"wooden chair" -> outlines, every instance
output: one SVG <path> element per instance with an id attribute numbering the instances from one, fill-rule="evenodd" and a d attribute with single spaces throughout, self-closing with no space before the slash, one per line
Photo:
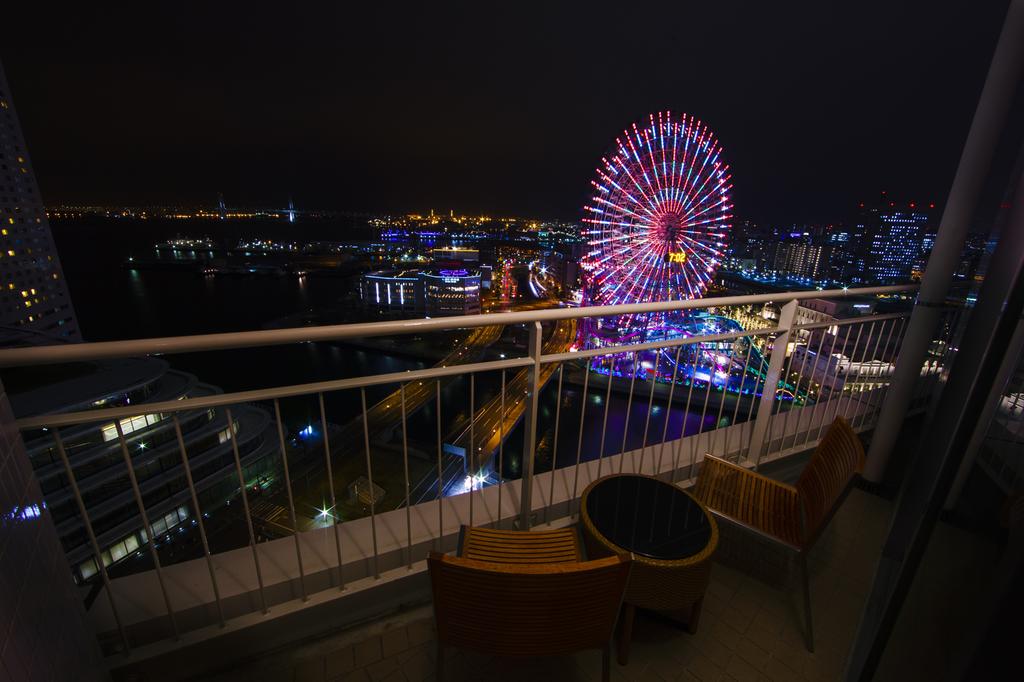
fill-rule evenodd
<path id="1" fill-rule="evenodd" d="M 529 531 L 500 530 L 462 525 L 460 530 L 458 556 L 470 559 L 499 563 L 529 564 L 534 563 L 577 563 L 583 560 L 579 535 L 575 526 L 555 530 Z"/>
<path id="2" fill-rule="evenodd" d="M 431 552 L 427 560 L 432 585 L 437 633 L 437 681 L 443 680 L 445 646 L 456 646 L 495 656 L 524 657 L 567 654 L 591 648 L 601 649 L 603 657 L 602 681 L 609 681 L 611 641 L 631 566 L 631 557 L 622 555 L 581 563 L 533 564 L 501 564 L 457 557 Z"/>
<path id="3" fill-rule="evenodd" d="M 843 417 L 837 417 L 812 455 L 795 486 L 779 482 L 711 455 L 705 456 L 693 494 L 715 514 L 787 548 L 796 555 L 802 572 L 806 619 L 806 637 L 808 650 L 813 652 L 813 633 L 807 560 L 807 554 L 848 492 L 864 465 L 864 450 L 857 435 Z"/>

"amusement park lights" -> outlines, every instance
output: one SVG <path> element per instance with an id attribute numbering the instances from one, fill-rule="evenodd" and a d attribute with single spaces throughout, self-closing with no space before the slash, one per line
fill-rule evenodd
<path id="1" fill-rule="evenodd" d="M 592 183 L 594 192 L 585 209 L 586 238 L 590 248 L 581 263 L 585 280 L 584 305 L 611 305 L 701 298 L 722 261 L 732 223 L 731 176 L 722 156 L 722 148 L 709 128 L 691 115 L 662 112 L 651 115 L 644 128 L 634 124 L 617 139 L 609 155 L 603 158 Z M 664 314 L 628 315 L 604 325 L 618 335 L 631 334 L 665 324 Z"/>

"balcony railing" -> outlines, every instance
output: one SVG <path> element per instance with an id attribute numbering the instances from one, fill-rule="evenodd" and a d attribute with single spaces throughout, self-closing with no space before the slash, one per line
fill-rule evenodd
<path id="1" fill-rule="evenodd" d="M 910 311 L 822 320 L 821 313 L 801 315 L 801 300 L 912 296 L 913 285 L 845 290 L 795 292 L 609 307 L 561 308 L 459 317 L 0 350 L 0 367 L 32 365 L 466 330 L 461 346 L 430 368 L 21 418 L 17 424 L 30 444 L 50 439 L 76 506 L 81 532 L 63 538 L 80 579 L 103 593 L 89 610 L 107 654 L 138 658 L 340 599 L 349 621 L 403 600 L 404 579 L 421 574 L 426 551 L 453 549 L 460 524 L 516 526 L 566 523 L 577 511 L 579 496 L 589 482 L 608 472 L 643 471 L 686 486 L 707 452 L 753 467 L 811 449 L 835 416 L 844 416 L 858 430 L 871 429 L 882 406 Z M 186 414 L 208 412 L 233 425 L 241 404 L 263 409 L 272 416 L 272 446 L 240 449 L 245 434 L 224 429 L 230 452 L 199 469 L 182 428 Z M 76 469 L 77 453 L 66 448 L 61 432 L 114 425 L 120 453 L 115 489 L 93 487 L 100 474 Z M 685 333 L 652 334 L 633 344 L 603 334 L 600 348 L 576 348 L 580 325 L 597 328 L 630 315 L 669 316 Z M 955 349 L 954 332 L 962 310 L 952 305 L 935 335 L 932 356 L 921 371 L 915 407 L 924 407 Z M 305 443 L 290 437 L 281 406 L 300 403 L 311 414 Z M 526 337 L 524 355 L 487 357 L 505 329 Z M 117 524 L 109 521 L 110 506 L 88 502 L 98 489 L 111 497 L 131 491 Z M 175 437 L 147 451 L 146 433 L 169 426 Z M 135 418 L 159 414 L 152 425 Z M 777 313 L 761 315 L 768 302 Z"/>

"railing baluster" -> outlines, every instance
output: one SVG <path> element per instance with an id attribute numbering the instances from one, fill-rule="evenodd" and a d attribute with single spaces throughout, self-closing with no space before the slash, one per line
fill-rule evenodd
<path id="1" fill-rule="evenodd" d="M 529 530 L 532 524 L 532 489 L 535 460 L 538 411 L 541 386 L 540 379 L 542 347 L 542 327 L 540 321 L 534 321 L 529 327 L 528 345 L 530 358 L 533 362 L 527 369 L 527 395 L 526 412 L 524 416 L 524 440 L 522 474 L 522 484 L 520 502 L 520 530 Z"/>
<path id="2" fill-rule="evenodd" d="M 786 438 L 789 431 L 789 413 L 796 410 L 796 423 L 794 428 L 793 437 L 790 447 L 795 447 L 804 410 L 806 409 L 809 396 L 810 381 L 808 385 L 808 389 L 805 393 L 804 403 L 798 410 L 795 406 L 795 398 L 799 393 L 803 380 L 803 374 L 810 348 L 810 342 L 813 338 L 814 330 L 809 330 L 809 332 L 806 345 L 805 344 L 796 378 L 794 397 L 794 407 L 788 410 L 783 420 L 783 428 L 782 449 L 785 449 Z"/>
<path id="3" fill-rule="evenodd" d="M 379 579 L 380 575 L 378 561 L 378 545 L 376 528 L 375 509 L 375 493 L 372 474 L 371 454 L 368 427 L 368 418 L 365 386 L 360 391 L 364 431 L 364 440 L 369 491 L 370 507 L 371 529 L 373 549 L 373 558 L 374 578 Z"/>
<path id="4" fill-rule="evenodd" d="M 236 435 L 234 431 L 234 422 L 231 410 L 228 406 L 225 410 L 229 426 L 228 433 L 232 447 L 243 506 L 244 513 L 248 531 L 258 585 L 261 609 L 264 614 L 269 613 L 265 597 L 263 578 L 257 549 L 255 536 L 243 472 L 241 464 Z"/>
<path id="5" fill-rule="evenodd" d="M 545 509 L 545 520 L 550 526 L 549 513 L 553 505 L 553 497 L 555 474 L 557 466 L 558 437 L 559 433 L 561 397 L 562 389 L 564 363 L 560 363 L 558 373 L 558 381 L 556 393 L 556 411 L 551 462 L 548 503 Z"/>
<path id="6" fill-rule="evenodd" d="M 690 478 L 693 478 L 694 473 L 695 451 L 699 446 L 700 436 L 704 431 L 704 425 L 707 414 L 707 410 L 712 389 L 713 379 L 713 371 L 710 364 L 708 370 L 708 380 L 705 387 L 705 397 L 702 408 L 701 416 L 698 425 L 698 430 L 691 449 L 691 465 Z M 713 359 L 711 364 L 714 364 Z"/>
<path id="7" fill-rule="evenodd" d="M 637 351 L 632 354 L 632 369 L 629 392 L 623 426 L 623 434 L 622 443 L 620 449 L 620 457 L 619 474 L 623 472 L 624 463 L 626 458 L 626 446 L 631 409 L 633 399 L 635 382 L 638 364 L 639 354 Z M 611 375 L 608 380 L 611 382 Z"/>
<path id="8" fill-rule="evenodd" d="M 575 465 L 572 501 L 576 500 L 578 492 L 578 482 L 581 458 L 582 442 L 587 404 L 589 378 L 591 371 L 591 359 L 588 358 L 584 366 L 584 379 L 581 397 L 581 410 L 578 434 L 579 433 Z"/>
<path id="9" fill-rule="evenodd" d="M 873 322 L 871 330 L 867 335 L 863 350 L 860 355 L 860 364 L 857 376 L 857 390 L 853 391 L 853 386 L 850 387 L 849 396 L 846 402 L 846 409 L 837 408 L 833 421 L 842 411 L 843 417 L 847 419 L 852 427 L 857 428 L 857 419 L 865 414 L 866 410 L 862 410 L 866 403 L 863 393 L 864 389 L 861 373 L 864 369 L 864 364 L 867 359 L 867 347 L 871 342 L 874 331 Z M 877 348 L 882 336 L 881 332 L 874 342 Z M 882 325 L 884 330 L 887 321 L 883 321 Z M 851 368 L 853 365 L 853 356 L 850 360 Z M 862 409 L 860 413 L 856 412 L 858 408 Z M 819 430 L 818 438 L 821 432 Z"/>
<path id="10" fill-rule="evenodd" d="M 820 399 L 824 393 L 825 385 L 825 380 L 830 376 L 831 361 L 834 356 L 835 347 L 838 340 L 838 326 L 837 333 L 833 335 L 833 339 L 822 375 L 822 381 L 819 385 L 819 389 L 818 394 Z M 829 409 L 828 401 L 824 401 L 824 408 L 821 412 L 819 423 L 819 429 L 814 440 L 820 439 L 820 435 L 825 424 L 825 420 Z M 829 400 L 832 400 L 832 389 L 829 389 Z M 808 428 L 808 440 L 810 430 Z"/>
<path id="11" fill-rule="evenodd" d="M 897 322 L 902 322 L 902 320 L 893 319 L 885 344 L 883 352 L 883 357 L 888 357 L 890 345 Z M 885 381 L 883 386 L 882 378 L 880 373 L 879 378 L 879 399 L 876 404 L 880 407 L 885 394 L 888 392 L 889 381 Z M 875 411 L 872 410 L 873 421 L 878 421 L 875 417 Z M 897 345 L 899 342 L 899 337 L 897 334 L 896 339 Z"/>
<path id="12" fill-rule="evenodd" d="M 763 352 L 760 355 L 759 363 L 748 409 L 748 414 L 745 423 L 751 423 L 750 434 L 748 438 L 747 449 L 748 456 L 753 443 L 753 432 L 754 432 L 752 420 L 755 406 L 758 404 L 757 391 L 758 385 L 761 385 L 761 380 L 765 372 L 765 358 Z M 737 453 L 736 462 L 739 463 L 743 451 L 742 434 L 741 435 L 740 451 Z M 764 389 L 762 385 L 762 395 Z"/>
<path id="13" fill-rule="evenodd" d="M 827 328 L 822 328 L 821 338 L 818 344 L 808 383 L 807 394 L 809 398 L 813 388 L 817 374 L 817 368 L 824 350 L 825 336 L 827 332 Z M 806 445 L 810 438 L 810 432 L 813 426 L 814 413 L 819 405 L 821 398 L 820 384 L 819 389 L 815 398 L 813 407 L 808 412 L 808 422 L 805 436 L 800 445 L 802 446 Z M 798 425 L 797 430 L 799 433 L 799 424 L 801 420 L 798 420 Z M 796 438 L 794 438 L 794 449 L 796 446 Z M 808 351 L 810 346 L 809 342 Z"/>
<path id="14" fill-rule="evenodd" d="M 213 589 L 220 627 L 226 626 L 219 588 L 209 546 L 202 512 L 195 487 L 178 414 L 172 415 L 173 424 L 188 488 L 195 511 L 195 517 Z"/>
<path id="15" fill-rule="evenodd" d="M 844 377 L 843 384 L 835 398 L 835 408 L 833 411 L 833 416 L 831 420 L 827 418 L 829 408 L 827 406 L 825 411 L 826 423 L 831 424 L 838 416 L 846 389 L 846 380 L 849 375 L 848 371 L 846 377 Z M 839 358 L 847 358 L 846 353 L 850 337 L 850 330 L 848 327 L 844 337 L 844 341 Z M 836 380 L 838 380 L 838 372 L 842 359 L 837 360 L 837 369 Z M 820 428 L 816 439 L 821 440 L 823 430 Z M 832 400 L 830 391 L 830 402 Z M 850 368 L 852 369 L 852 363 Z"/>
<path id="16" fill-rule="evenodd" d="M 147 534 L 149 548 L 171 625 L 174 639 L 178 640 L 179 636 L 175 613 L 167 589 L 163 574 L 162 567 L 156 548 L 156 540 L 154 536 L 135 473 L 131 456 L 123 432 L 120 420 L 115 420 L 114 424 L 135 500 Z"/>
<path id="17" fill-rule="evenodd" d="M 788 425 L 788 417 L 789 413 L 793 408 L 792 406 L 783 413 L 783 400 L 777 398 L 774 411 L 775 421 L 780 421 L 782 424 L 782 431 L 779 440 L 778 448 L 775 452 L 782 452 L 785 448 L 785 444 Z M 794 359 L 794 354 L 790 353 L 785 360 L 783 369 L 780 378 L 784 385 L 787 384 L 792 373 L 792 367 Z M 795 352 L 796 345 L 799 335 L 799 329 L 794 329 L 790 338 L 787 343 L 787 353 L 789 344 L 792 343 Z M 771 454 L 771 443 L 774 441 L 770 441 L 765 455 Z M 794 389 L 794 401 L 797 392 Z"/>
<path id="18" fill-rule="evenodd" d="M 413 565 L 412 550 L 411 515 L 410 486 L 407 435 L 406 412 L 405 384 L 400 384 L 401 417 L 402 423 L 402 441 L 404 470 L 405 492 L 406 523 L 407 529 L 407 557 L 408 563 L 407 567 L 410 571 Z"/>
<path id="19" fill-rule="evenodd" d="M 498 526 L 500 529 L 502 517 L 503 470 L 504 472 L 503 461 L 504 425 L 507 417 L 505 400 L 506 392 L 506 369 L 501 369 L 500 404 L 499 434 L 498 455 Z"/>
<path id="20" fill-rule="evenodd" d="M 673 404 L 674 392 L 676 385 L 680 354 L 683 346 L 679 344 L 675 357 L 669 393 L 666 405 L 666 413 L 659 453 L 658 462 L 655 473 L 656 476 L 661 474 L 664 454 Z M 685 429 L 685 419 L 686 415 L 684 410 L 683 417 L 683 426 Z M 674 476 L 674 472 L 670 472 L 670 478 Z"/>
<path id="21" fill-rule="evenodd" d="M 732 374 L 732 359 L 730 356 L 729 361 L 729 368 L 727 372 L 721 394 L 720 405 L 713 431 L 710 444 L 709 451 L 714 453 L 715 447 L 718 437 L 718 432 L 721 427 L 722 417 L 724 413 L 725 404 L 728 393 L 728 381 Z M 709 378 L 714 376 L 709 369 Z"/>
<path id="22" fill-rule="evenodd" d="M 860 402 L 860 398 L 854 398 L 854 387 L 851 387 L 849 401 L 843 413 L 844 418 L 849 418 L 852 410 L 855 416 L 856 404 Z M 861 323 L 858 326 L 857 336 L 850 357 L 851 369 L 855 363 L 855 357 L 860 341 L 864 327 L 866 323 Z M 860 382 L 859 380 L 855 386 L 859 389 Z"/>
<path id="23" fill-rule="evenodd" d="M 301 552 L 299 536 L 300 532 L 298 527 L 290 476 L 286 446 L 283 429 L 283 424 L 280 411 L 279 401 L 276 397 L 273 402 L 282 460 L 285 483 L 297 560 L 302 601 L 307 601 L 308 597 L 305 584 L 305 578 Z"/>
<path id="24" fill-rule="evenodd" d="M 57 428 L 53 428 L 53 435 L 58 454 L 65 470 L 77 506 L 92 547 L 98 571 L 101 576 L 111 609 L 124 649 L 125 657 L 131 653 L 131 647 L 124 628 L 122 619 L 114 598 L 109 577 L 102 559 L 102 553 L 73 471 Z"/>
<path id="25" fill-rule="evenodd" d="M 603 459 L 605 451 L 606 434 L 612 384 L 614 363 L 615 361 L 614 355 L 605 355 L 608 359 L 609 363 L 605 401 L 605 407 L 602 426 L 598 463 L 597 478 L 601 478 Z"/>
<path id="26" fill-rule="evenodd" d="M 443 538 L 444 534 L 443 515 L 443 492 L 444 488 L 443 479 L 443 450 L 442 443 L 443 439 L 441 409 L 442 408 L 441 393 L 441 382 L 438 378 L 435 383 L 436 393 L 437 448 L 437 459 L 438 492 L 437 496 L 439 521 L 438 530 L 438 551 L 443 551 Z"/>
<path id="27" fill-rule="evenodd" d="M 885 399 L 892 387 L 892 381 L 895 371 L 895 362 L 898 350 L 890 363 L 892 370 L 888 376 L 884 394 L 880 397 L 879 404 L 880 408 L 884 403 Z M 900 348 L 902 344 L 907 318 L 904 317 L 899 319 L 899 330 L 896 334 L 896 349 Z M 920 383 L 921 378 L 919 375 L 918 382 Z"/>
<path id="28" fill-rule="evenodd" d="M 737 392 L 736 403 L 734 409 L 731 426 L 736 426 L 742 397 L 743 387 L 746 381 L 749 362 L 753 352 L 753 341 L 748 344 L 747 352 L 743 368 L 740 376 L 740 380 Z M 728 459 L 729 455 L 729 431 L 727 430 L 725 436 L 723 458 Z M 741 432 L 738 431 L 738 435 L 742 438 Z M 742 441 L 740 447 L 742 450 Z"/>
<path id="29" fill-rule="evenodd" d="M 824 387 L 823 380 L 818 386 L 818 395 L 814 399 L 814 408 L 807 423 L 807 431 L 804 435 L 804 439 L 801 445 L 805 445 L 811 440 L 811 428 L 813 428 L 814 414 L 821 403 L 821 394 Z M 828 349 L 828 353 L 825 357 L 825 369 L 821 371 L 821 379 L 825 379 L 825 374 L 828 370 L 829 359 L 836 349 L 836 342 L 839 341 L 839 328 L 833 336 L 833 343 Z M 814 366 L 811 370 L 811 384 L 813 384 L 818 371 L 818 362 L 822 356 L 821 347 L 819 344 L 817 357 L 816 355 L 814 359 Z M 818 418 L 818 423 L 819 431 L 821 425 L 824 421 L 824 411 Z M 821 345 L 824 345 L 824 333 L 821 336 Z M 824 406 L 827 412 L 827 406 Z"/>
<path id="30" fill-rule="evenodd" d="M 469 494 L 469 524 L 472 528 L 474 524 L 474 492 L 476 476 L 474 465 L 476 453 L 476 447 L 474 439 L 475 405 L 475 374 L 470 373 L 470 413 L 469 436 L 468 458 L 470 487 Z"/>
<path id="31" fill-rule="evenodd" d="M 864 323 L 860 323 L 857 327 L 857 339 L 853 343 L 853 349 L 850 353 L 850 368 L 852 371 L 857 352 L 857 348 L 860 344 L 860 338 L 864 331 Z M 864 357 L 867 350 L 867 346 L 871 341 L 871 336 L 874 332 L 874 323 L 871 323 L 871 331 L 867 333 L 867 339 L 864 344 L 864 349 L 860 353 L 860 366 L 862 370 L 864 366 Z M 825 406 L 825 414 L 818 429 L 818 433 L 815 439 L 819 441 L 827 423 L 828 425 L 828 406 Z M 853 398 L 853 389 L 851 386 L 850 393 L 850 398 L 847 402 L 847 410 L 856 409 L 854 403 L 860 401 L 860 398 Z M 843 393 L 841 392 L 837 401 L 836 414 L 838 415 L 843 402 Z M 843 343 L 843 350 L 842 354 L 846 356 L 846 344 L 850 342 L 850 332 L 848 331 L 846 335 L 846 339 Z M 848 413 L 843 412 L 843 416 L 846 417 Z"/>
<path id="32" fill-rule="evenodd" d="M 328 424 L 326 419 L 323 393 L 318 391 L 318 397 L 325 454 L 326 471 L 329 485 L 329 491 L 331 507 L 329 512 L 334 532 L 337 558 L 339 590 L 344 590 L 343 566 L 340 533 L 333 475 L 328 430 Z"/>
<path id="33" fill-rule="evenodd" d="M 873 414 L 874 406 L 871 393 L 869 392 L 867 400 L 868 408 L 863 414 L 859 426 L 863 427 L 869 417 Z M 878 350 L 881 340 L 882 334 L 881 330 L 877 336 L 874 349 L 872 350 L 871 361 L 872 361 L 878 356 Z M 885 321 L 882 324 L 884 329 Z"/>
<path id="34" fill-rule="evenodd" d="M 691 370 L 690 381 L 686 404 L 684 410 L 682 427 L 679 440 L 676 443 L 674 450 L 673 473 L 671 481 L 675 483 L 675 476 L 679 469 L 679 460 L 681 455 L 682 443 L 686 436 L 685 433 L 692 400 L 693 389 L 695 382 L 696 372 L 701 353 L 699 343 L 695 343 L 690 345 L 694 352 L 694 359 Z M 696 443 L 691 442 L 691 470 L 688 472 L 689 478 L 693 478 L 692 464 L 694 457 L 693 449 Z"/>
<path id="35" fill-rule="evenodd" d="M 649 398 L 643 433 L 640 455 L 639 467 L 633 469 L 638 473 L 642 473 L 647 443 L 648 434 L 650 422 L 657 376 L 658 365 L 660 360 L 660 350 L 655 352 L 655 361 L 653 370 L 650 379 L 651 385 L 650 387 Z"/>

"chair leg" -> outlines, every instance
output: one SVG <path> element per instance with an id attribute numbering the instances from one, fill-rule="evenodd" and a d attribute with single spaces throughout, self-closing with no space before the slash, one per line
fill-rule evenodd
<path id="1" fill-rule="evenodd" d="M 444 646 L 440 640 L 437 641 L 436 660 L 436 682 L 443 682 L 444 678 L 444 666 L 443 662 Z"/>
<path id="2" fill-rule="evenodd" d="M 609 642 L 605 644 L 602 650 L 602 682 L 610 682 L 611 652 L 611 643 Z"/>
<path id="3" fill-rule="evenodd" d="M 629 652 L 635 613 L 635 606 L 626 602 L 622 608 L 620 629 L 618 647 L 618 663 L 621 665 L 628 665 Z"/>
<path id="4" fill-rule="evenodd" d="M 691 634 L 695 634 L 697 630 L 702 608 L 703 597 L 701 597 L 692 604 L 690 614 L 687 625 L 687 632 Z"/>
<path id="5" fill-rule="evenodd" d="M 802 575 L 806 622 L 806 643 L 808 651 L 814 653 L 814 645 L 812 616 L 811 599 L 809 585 L 809 575 L 806 552 L 799 552 L 799 561 Z"/>

